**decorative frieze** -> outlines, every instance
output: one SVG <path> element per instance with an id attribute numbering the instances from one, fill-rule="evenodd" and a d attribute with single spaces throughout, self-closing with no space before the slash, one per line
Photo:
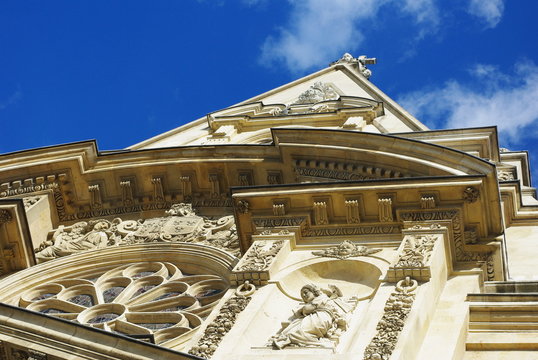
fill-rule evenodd
<path id="1" fill-rule="evenodd" d="M 124 181 L 120 181 L 120 186 L 122 194 L 122 202 L 123 206 L 132 206 L 134 202 L 133 196 L 133 192 L 130 180 L 126 180 Z"/>
<path id="2" fill-rule="evenodd" d="M 394 221 L 393 217 L 393 213 L 392 198 L 390 197 L 379 197 L 378 200 L 378 207 L 379 221 L 382 222 L 392 222 Z"/>
<path id="3" fill-rule="evenodd" d="M 153 185 L 153 201 L 156 202 L 164 202 L 165 200 L 164 194 L 163 181 L 162 177 L 154 177 L 150 180 Z"/>
<path id="4" fill-rule="evenodd" d="M 357 224 L 353 226 L 343 226 L 319 228 L 304 228 L 301 233 L 303 237 L 327 237 L 342 236 L 365 235 L 369 235 L 382 234 L 387 235 L 400 233 L 401 229 L 400 225 L 370 224 Z"/>
<path id="5" fill-rule="evenodd" d="M 398 338 L 404 327 L 407 318 L 411 310 L 415 298 L 418 285 L 417 281 L 406 276 L 405 280 L 400 280 L 391 294 L 385 305 L 384 313 L 376 328 L 376 334 L 366 348 L 363 357 L 364 360 L 389 360 L 397 344 Z"/>
<path id="6" fill-rule="evenodd" d="M 346 240 L 339 245 L 327 248 L 321 251 L 313 251 L 312 254 L 317 256 L 335 258 L 341 259 L 346 259 L 351 257 L 362 256 L 369 256 L 373 254 L 381 251 L 383 249 L 372 249 L 365 246 L 357 245 L 351 242 Z"/>
<path id="7" fill-rule="evenodd" d="M 313 206 L 314 212 L 314 221 L 315 225 L 326 225 L 329 223 L 327 211 L 327 203 L 324 201 L 320 201 L 318 202 L 314 202 Z"/>
<path id="8" fill-rule="evenodd" d="M 239 286 L 233 296 L 229 298 L 219 310 L 219 313 L 213 321 L 206 328 L 203 335 L 198 341 L 196 345 L 189 350 L 189 354 L 208 359 L 210 359 L 218 347 L 223 338 L 231 329 L 235 323 L 238 316 L 247 306 L 250 301 L 255 290 L 255 286 L 246 281 L 243 285 Z"/>
<path id="9" fill-rule="evenodd" d="M 398 171 L 396 171 L 384 168 L 349 163 L 300 159 L 294 162 L 294 170 L 297 176 L 312 179 L 353 180 L 382 179 L 383 178 L 399 178 L 405 176 Z"/>
<path id="10" fill-rule="evenodd" d="M 99 184 L 96 184 L 88 186 L 88 190 L 90 194 L 90 206 L 92 210 L 99 210 L 103 207 L 103 203 L 100 186 Z"/>
<path id="11" fill-rule="evenodd" d="M 252 219 L 253 222 L 256 228 L 264 228 L 285 227 L 297 227 L 303 225 L 306 221 L 307 217 L 279 217 L 277 218 L 256 218 Z"/>
<path id="12" fill-rule="evenodd" d="M 36 257 L 40 262 L 83 251 L 102 248 L 110 246 L 118 246 L 152 242 L 194 242 L 214 246 L 225 250 L 235 255 L 239 254 L 239 246 L 233 216 L 226 216 L 216 219 L 210 219 L 196 215 L 191 205 L 184 203 L 172 205 L 166 216 L 142 220 L 124 220 L 117 218 L 111 221 L 103 219 L 88 221 L 81 221 L 69 226 L 61 226 L 55 230 L 52 238 L 42 243 L 36 250 Z"/>
<path id="13" fill-rule="evenodd" d="M 358 200 L 347 200 L 345 201 L 346 213 L 346 220 L 347 224 L 356 224 L 360 223 L 359 204 Z"/>

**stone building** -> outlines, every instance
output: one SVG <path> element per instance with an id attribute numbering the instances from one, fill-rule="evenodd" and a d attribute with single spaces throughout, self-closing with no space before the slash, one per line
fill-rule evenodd
<path id="1" fill-rule="evenodd" d="M 93 140 L 0 155 L 0 359 L 432 359 L 538 359 L 538 285 L 536 274 L 538 219 L 538 201 L 531 185 L 527 152 L 499 148 L 496 127 L 430 130 L 368 81 L 372 59 L 347 54 L 327 68 L 120 151 L 99 151 Z"/>

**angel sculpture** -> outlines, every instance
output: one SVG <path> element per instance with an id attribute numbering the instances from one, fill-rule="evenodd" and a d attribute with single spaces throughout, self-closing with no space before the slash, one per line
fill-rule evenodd
<path id="1" fill-rule="evenodd" d="M 291 318 L 289 323 L 283 323 L 283 328 L 274 336 L 270 340 L 272 346 L 278 349 L 282 349 L 287 346 L 304 347 L 318 347 L 322 346 L 333 347 L 341 334 L 347 329 L 348 321 L 347 317 L 354 307 L 343 299 L 341 290 L 333 285 L 329 285 L 330 290 L 322 289 L 312 284 L 306 284 L 301 289 L 301 294 L 304 304 L 296 310 Z"/>

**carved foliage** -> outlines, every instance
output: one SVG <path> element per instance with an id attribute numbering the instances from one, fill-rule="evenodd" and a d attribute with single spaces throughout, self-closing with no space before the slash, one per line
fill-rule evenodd
<path id="1" fill-rule="evenodd" d="M 463 192 L 463 200 L 468 203 L 472 203 L 478 200 L 480 193 L 478 189 L 474 187 L 467 187 Z"/>
<path id="2" fill-rule="evenodd" d="M 385 305 L 385 311 L 381 319 L 378 323 L 376 329 L 376 334 L 365 350 L 363 360 L 388 360 L 396 346 L 399 335 L 403 329 L 405 321 L 411 310 L 413 302 L 415 298 L 415 293 L 418 283 L 408 277 L 404 280 L 402 280 L 396 285 L 396 289 L 391 294 Z"/>
<path id="3" fill-rule="evenodd" d="M 190 354 L 208 359 L 214 354 L 223 338 L 231 329 L 235 323 L 238 315 L 246 308 L 251 299 L 251 295 L 255 290 L 254 285 L 245 282 L 245 284 L 240 286 L 232 297 L 227 300 L 221 308 L 217 316 L 208 326 L 205 330 L 203 335 L 199 340 L 196 346 L 192 347 L 189 351 Z"/>
<path id="4" fill-rule="evenodd" d="M 262 271 L 267 270 L 282 247 L 285 241 L 259 241 L 255 241 L 244 256 L 243 255 L 242 264 L 236 269 L 239 271 Z"/>
<path id="5" fill-rule="evenodd" d="M 345 241 L 340 244 L 336 246 L 330 247 L 321 251 L 313 251 L 312 254 L 318 256 L 336 258 L 341 259 L 345 259 L 350 257 L 361 256 L 368 256 L 372 254 L 377 253 L 383 249 L 371 249 L 365 246 L 357 245 L 349 241 Z"/>

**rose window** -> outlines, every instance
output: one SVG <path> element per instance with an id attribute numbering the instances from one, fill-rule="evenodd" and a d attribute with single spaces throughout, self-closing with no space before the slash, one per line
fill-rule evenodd
<path id="1" fill-rule="evenodd" d="M 180 266 L 165 262 L 146 262 L 119 266 L 103 273 L 90 276 L 86 278 L 65 278 L 40 285 L 24 293 L 20 299 L 20 306 L 46 314 L 78 322 L 87 325 L 125 335 L 140 338 L 153 338 L 156 344 L 168 347 L 176 347 L 189 339 L 191 332 L 199 326 L 204 318 L 223 295 L 229 284 L 218 275 L 189 274 L 181 271 Z"/>

